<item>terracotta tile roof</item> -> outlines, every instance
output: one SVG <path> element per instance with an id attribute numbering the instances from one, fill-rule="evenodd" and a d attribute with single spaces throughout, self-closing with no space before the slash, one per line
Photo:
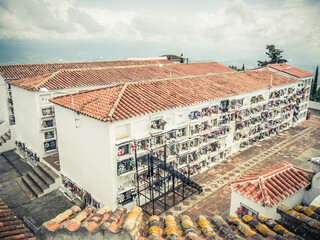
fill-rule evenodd
<path id="1" fill-rule="evenodd" d="M 306 208 L 298 205 L 295 206 L 294 209 L 289 208 L 283 205 L 279 205 L 277 208 L 277 213 L 279 213 L 281 217 L 281 222 L 285 223 L 285 225 L 289 230 L 296 231 L 296 233 L 302 236 L 306 239 L 319 239 L 320 233 L 320 221 L 315 218 L 315 217 L 315 213 L 310 209 L 309 209 L 305 212 Z M 318 218 L 319 216 L 320 215 L 316 215 Z"/>
<path id="2" fill-rule="evenodd" d="M 102 121 L 111 121 L 125 119 L 140 115 L 193 104 L 252 91 L 268 88 L 270 84 L 271 71 L 264 69 L 259 70 L 242 72 L 233 72 L 220 74 L 180 77 L 158 80 L 121 84 L 116 87 L 117 91 L 112 92 L 113 85 L 98 89 L 80 92 L 73 95 L 74 103 L 77 112 Z M 72 109 L 70 96 L 61 96 L 51 99 L 50 101 L 61 106 Z M 296 81 L 278 74 L 274 74 L 273 86 L 278 86 L 297 82 Z M 119 88 L 123 89 L 119 93 Z"/>
<path id="3" fill-rule="evenodd" d="M 291 65 L 283 64 L 269 64 L 268 67 L 275 69 L 287 74 L 291 75 L 295 77 L 301 78 L 306 77 L 313 76 L 314 74 L 298 68 L 290 66 Z"/>
<path id="4" fill-rule="evenodd" d="M 55 72 L 61 69 L 71 69 L 94 68 L 101 67 L 124 66 L 136 65 L 159 64 L 168 64 L 173 62 L 167 60 L 120 60 L 116 61 L 111 61 L 89 62 L 82 62 L 60 63 L 55 63 L 33 64 L 6 65 L 0 65 L 0 73 L 4 79 L 17 79 L 30 77 L 40 75 L 51 73 Z"/>
<path id="5" fill-rule="evenodd" d="M 118 234 L 119 239 L 136 239 L 139 234 L 139 230 L 142 220 L 142 210 L 138 207 L 133 207 L 127 215 L 127 209 L 123 207 L 119 207 L 113 213 L 109 207 L 105 206 L 98 210 L 93 207 L 88 207 L 82 210 L 77 206 L 75 206 L 58 215 L 55 218 L 45 222 L 37 233 L 37 237 L 40 239 L 46 239 L 52 236 L 56 236 L 59 234 L 66 235 L 66 239 L 70 238 L 75 239 L 74 237 L 78 236 L 79 238 L 86 239 L 90 236 L 91 240 L 95 235 L 104 236 L 100 239 L 110 239 L 114 234 Z"/>
<path id="6" fill-rule="evenodd" d="M 266 239 L 284 239 L 282 236 L 292 239 L 302 239 L 287 230 L 282 226 L 276 223 L 271 219 L 256 220 L 247 215 L 242 218 L 251 225 L 246 224 L 240 219 L 230 215 L 226 222 L 220 215 L 213 215 L 210 220 L 200 214 L 195 220 L 186 215 L 178 216 L 168 215 L 161 217 L 154 215 L 149 217 L 149 221 L 143 222 L 143 214 L 141 208 L 137 206 L 133 207 L 128 214 L 126 208 L 120 206 L 113 213 L 109 207 L 105 206 L 98 210 L 92 207 L 88 207 L 82 210 L 77 206 L 75 206 L 43 224 L 37 233 L 37 239 L 107 239 L 111 240 L 120 239 L 150 240 L 161 239 L 169 239 L 176 240 L 181 239 L 191 240 L 210 239 L 214 240 L 229 239 L 239 240 L 246 239 L 264 239 L 263 235 L 274 237 Z M 267 227 L 273 228 L 273 231 Z"/>
<path id="7" fill-rule="evenodd" d="M 13 212 L 6 206 L 4 202 L 0 199 L 0 239 L 25 239 L 34 240 L 36 239 L 32 233 L 30 233 L 29 229 L 27 229 L 19 219 L 17 219 Z"/>
<path id="8" fill-rule="evenodd" d="M 207 62 L 205 63 L 175 64 L 167 64 L 160 68 L 159 64 L 131 66 L 127 66 L 100 68 L 95 68 L 60 70 L 54 73 L 37 76 L 10 81 L 10 84 L 23 88 L 30 91 L 36 91 L 41 88 L 54 89 L 60 89 L 74 87 L 100 85 L 107 85 L 116 83 L 131 82 L 141 80 L 152 79 L 167 78 L 171 73 L 172 77 L 176 76 L 195 75 L 222 72 L 230 72 L 235 70 L 215 62 Z"/>
<path id="9" fill-rule="evenodd" d="M 297 167 L 286 162 L 281 162 L 254 174 L 251 174 L 236 180 L 230 182 L 229 185 L 234 191 L 238 192 L 242 195 L 264 206 L 268 206 L 270 207 L 278 204 L 288 197 L 292 195 L 296 192 L 304 188 L 310 184 L 306 178 L 309 174 L 313 174 L 313 172 Z"/>

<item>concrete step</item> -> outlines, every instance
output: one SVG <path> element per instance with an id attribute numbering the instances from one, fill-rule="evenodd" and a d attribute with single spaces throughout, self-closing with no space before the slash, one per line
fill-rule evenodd
<path id="1" fill-rule="evenodd" d="M 33 200 L 37 198 L 37 197 L 33 192 L 28 186 L 22 179 L 21 177 L 20 177 L 16 179 L 17 182 L 21 188 L 31 200 Z"/>
<path id="2" fill-rule="evenodd" d="M 54 181 L 60 178 L 59 177 L 53 170 L 52 170 L 47 166 L 43 163 L 41 161 L 39 164 L 38 162 L 38 166 L 42 169 L 41 170 L 44 172 Z"/>
<path id="3" fill-rule="evenodd" d="M 9 137 L 10 140 L 11 138 L 11 132 L 9 131 L 4 134 L 8 137 Z"/>
<path id="4" fill-rule="evenodd" d="M 43 192 L 42 191 L 35 183 L 28 175 L 27 175 L 21 177 L 22 179 L 25 183 L 38 198 Z"/>
<path id="5" fill-rule="evenodd" d="M 33 170 L 38 176 L 39 177 L 49 186 L 55 182 L 51 177 L 47 174 L 38 166 L 37 166 L 33 168 Z"/>
<path id="6" fill-rule="evenodd" d="M 7 141 L 11 139 L 11 136 L 7 135 L 7 134 L 6 132 L 3 136 L 2 134 L 2 138 L 6 140 Z"/>
<path id="7" fill-rule="evenodd" d="M 33 181 L 41 190 L 43 193 L 44 191 L 45 190 L 49 188 L 49 185 L 45 184 L 47 183 L 45 182 L 33 171 L 29 171 L 27 174 Z"/>

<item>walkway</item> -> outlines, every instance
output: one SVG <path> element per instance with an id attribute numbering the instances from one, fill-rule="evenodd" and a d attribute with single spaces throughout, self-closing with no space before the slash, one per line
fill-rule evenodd
<path id="1" fill-rule="evenodd" d="M 166 212 L 166 214 L 172 214 L 176 216 L 180 214 L 188 214 L 193 220 L 200 214 L 210 218 L 214 214 L 219 214 L 226 217 L 229 213 L 231 194 L 231 190 L 227 184 L 232 180 L 239 178 L 240 176 L 250 174 L 281 161 L 286 161 L 309 170 L 312 167 L 305 161 L 312 157 L 320 155 L 320 116 L 313 116 L 310 120 L 302 122 L 297 126 L 281 133 L 261 143 L 241 152 L 235 154 L 229 157 L 224 161 L 203 173 L 192 178 L 192 180 L 200 184 L 204 190 L 200 195 L 195 195 L 184 201 L 173 208 Z"/>

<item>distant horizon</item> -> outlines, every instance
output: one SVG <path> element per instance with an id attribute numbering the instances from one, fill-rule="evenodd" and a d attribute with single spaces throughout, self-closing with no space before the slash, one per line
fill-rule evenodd
<path id="1" fill-rule="evenodd" d="M 121 0 L 112 2 L 99 0 L 58 0 L 54 1 L 42 0 L 0 0 L 0 64 L 18 64 L 64 62 L 110 60 L 117 60 L 129 57 L 137 57 L 160 56 L 164 54 L 183 54 L 193 62 L 215 61 L 225 65 L 234 65 L 241 67 L 243 63 L 248 69 L 257 67 L 257 60 L 267 60 L 266 52 L 266 45 L 274 44 L 277 48 L 282 50 L 283 58 L 290 60 L 289 64 L 311 72 L 315 71 L 316 66 L 320 64 L 320 33 L 319 18 L 320 0 L 286 0 L 278 1 L 274 0 L 264 1 L 242 0 L 204 0 L 200 3 L 189 0 L 137 1 Z"/>

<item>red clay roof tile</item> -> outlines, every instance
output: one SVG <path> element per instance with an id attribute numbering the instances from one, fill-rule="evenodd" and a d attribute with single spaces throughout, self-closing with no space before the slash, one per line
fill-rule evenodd
<path id="1" fill-rule="evenodd" d="M 10 81 L 9 83 L 15 86 L 31 91 L 37 91 L 41 88 L 46 88 L 50 90 L 74 87 L 95 86 L 107 85 L 117 83 L 131 82 L 152 79 L 168 78 L 170 74 L 173 77 L 180 76 L 206 74 L 220 72 L 234 72 L 235 70 L 215 62 L 208 62 L 204 63 L 176 64 L 166 64 L 161 67 L 157 64 L 143 65 L 123 66 L 113 67 L 76 69 L 60 70 L 53 73 Z"/>
<path id="2" fill-rule="evenodd" d="M 163 60 L 125 60 L 111 61 L 89 62 L 82 62 L 60 63 L 55 63 L 33 64 L 29 64 L 7 65 L 0 65 L 0 72 L 3 78 L 12 80 L 13 79 L 18 79 L 47 74 L 55 72 L 62 69 L 72 69 L 95 68 L 107 67 L 120 66 L 142 65 L 153 64 L 168 64 L 173 62 L 167 60 Z"/>
<path id="3" fill-rule="evenodd" d="M 269 64 L 268 67 L 272 68 L 287 74 L 300 78 L 307 77 L 315 75 L 314 74 L 298 68 L 294 67 L 291 66 L 283 63 L 284 64 Z"/>
<path id="4" fill-rule="evenodd" d="M 0 212 L 0 239 L 35 239 L 33 234 L 22 224 L 22 222 L 15 217 L 13 212 L 8 207 L 8 206 L 3 203 L 0 198 L 0 207 L 1 205 Z"/>
<path id="5" fill-rule="evenodd" d="M 313 174 L 310 171 L 299 168 L 290 164 L 286 162 L 282 162 L 274 165 L 256 173 L 245 176 L 233 181 L 229 184 L 232 189 L 249 198 L 259 203 L 259 202 L 264 206 L 272 206 L 279 203 L 296 192 L 306 187 L 310 183 L 306 180 L 307 174 Z M 250 189 L 245 190 L 247 186 L 251 186 Z M 236 188 L 232 187 L 236 185 Z"/>
<path id="6" fill-rule="evenodd" d="M 102 121 L 111 121 L 125 119 L 153 112 L 180 107 L 238 94 L 261 89 L 268 88 L 270 84 L 270 77 L 272 73 L 268 70 L 260 70 L 241 72 L 219 73 L 211 75 L 192 76 L 180 77 L 165 79 L 123 84 L 85 91 L 73 94 L 74 105 L 77 112 Z M 56 97 L 50 100 L 52 102 L 66 108 L 72 109 L 70 95 Z M 297 82 L 295 80 L 276 74 L 273 81 L 274 86 L 284 85 Z"/>

